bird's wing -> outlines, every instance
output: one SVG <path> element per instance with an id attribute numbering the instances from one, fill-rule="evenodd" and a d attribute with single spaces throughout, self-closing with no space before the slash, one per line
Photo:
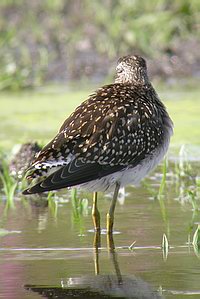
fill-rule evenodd
<path id="1" fill-rule="evenodd" d="M 118 115 L 111 113 L 115 105 L 115 97 L 117 92 L 115 84 L 109 84 L 98 90 L 85 101 L 75 109 L 75 111 L 65 120 L 58 133 L 36 156 L 36 158 L 33 162 L 31 168 L 33 168 L 40 163 L 47 161 L 64 160 L 69 153 L 76 153 L 76 156 L 82 153 L 86 152 L 86 148 L 95 146 L 100 141 L 99 138 L 102 132 L 108 131 L 110 138 L 112 138 L 113 133 L 113 129 L 116 123 L 116 119 Z M 111 125 L 112 127 L 109 131 L 107 125 Z"/>
<path id="2" fill-rule="evenodd" d="M 29 188 L 23 191 L 23 194 L 27 195 L 28 194 L 41 193 L 47 191 L 53 190 L 57 190 L 63 188 L 70 187 L 86 183 L 90 181 L 95 180 L 112 173 L 120 170 L 124 168 L 124 167 L 120 165 L 111 167 L 98 164 L 99 163 L 84 164 L 86 163 L 76 160 L 69 164 L 62 167 L 50 175 L 45 179 Z"/>
<path id="3" fill-rule="evenodd" d="M 114 84 L 105 86 L 99 90 L 87 100 L 81 104 L 69 118 L 63 124 L 58 134 L 48 145 L 44 147 L 31 167 L 31 177 L 33 178 L 35 174 L 41 176 L 46 171 L 44 179 L 29 191 L 36 193 L 71 186 L 82 184 L 102 177 L 132 165 L 133 167 L 142 161 L 147 153 L 154 149 L 157 145 L 157 141 L 159 130 L 159 123 L 155 121 L 153 127 L 145 131 L 143 124 L 148 124 L 148 119 L 153 118 L 149 111 L 154 111 L 147 106 L 145 112 L 141 109 L 138 99 L 141 100 L 142 92 L 136 92 L 125 85 L 117 84 Z M 149 144 L 148 136 L 154 137 L 154 142 Z M 51 166 L 55 166 L 53 173 L 48 171 Z"/>

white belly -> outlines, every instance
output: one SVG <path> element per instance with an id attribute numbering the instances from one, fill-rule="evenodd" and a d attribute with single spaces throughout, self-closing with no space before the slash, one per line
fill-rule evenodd
<path id="1" fill-rule="evenodd" d="M 116 183 L 119 183 L 121 187 L 123 187 L 130 184 L 137 185 L 138 185 L 143 178 L 158 165 L 158 164 L 163 158 L 167 151 L 169 144 L 169 139 L 168 137 L 164 144 L 155 150 L 144 159 L 135 167 L 128 167 L 122 171 L 116 172 L 107 176 L 103 177 L 103 178 L 79 185 L 79 187 L 87 190 L 91 192 L 93 192 L 111 190 L 115 187 Z"/>

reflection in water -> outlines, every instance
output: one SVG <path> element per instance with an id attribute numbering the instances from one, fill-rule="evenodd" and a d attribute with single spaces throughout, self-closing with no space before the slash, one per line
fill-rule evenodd
<path id="1" fill-rule="evenodd" d="M 74 297 L 79 298 L 120 298 L 149 299 L 161 299 L 162 297 L 155 291 L 146 282 L 141 279 L 134 276 L 128 277 L 121 274 L 120 268 L 117 259 L 117 255 L 115 250 L 113 240 L 111 236 L 108 241 L 109 255 L 113 265 L 115 271 L 115 275 L 100 275 L 99 254 L 100 234 L 95 234 L 94 245 L 94 259 L 95 275 L 93 276 L 86 275 L 79 277 L 72 277 L 61 280 L 61 286 L 48 286 L 26 285 L 25 287 L 27 290 L 31 290 L 40 294 L 44 297 L 49 298 L 65 299 Z"/>

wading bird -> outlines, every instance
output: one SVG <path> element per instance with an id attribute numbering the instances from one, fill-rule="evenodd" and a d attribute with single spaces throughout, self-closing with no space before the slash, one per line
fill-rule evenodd
<path id="1" fill-rule="evenodd" d="M 173 124 L 163 104 L 151 84 L 148 77 L 146 63 L 142 57 L 135 55 L 129 55 L 119 59 L 116 69 L 116 77 L 115 82 L 99 88 L 82 103 L 64 122 L 55 138 L 38 153 L 27 173 L 27 179 L 33 180 L 31 186 L 22 193 L 25 194 L 32 194 L 74 186 L 78 186 L 94 193 L 93 200 L 93 208 L 92 212 L 95 230 L 100 232 L 100 216 L 97 206 L 97 191 L 115 190 L 107 216 L 107 234 L 113 233 L 114 212 L 118 194 L 120 188 L 129 184 L 138 184 L 142 178 L 159 163 L 167 151 L 173 130 Z"/>

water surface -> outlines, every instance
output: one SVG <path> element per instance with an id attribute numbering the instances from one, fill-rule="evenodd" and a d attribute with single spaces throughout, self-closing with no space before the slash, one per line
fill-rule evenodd
<path id="1" fill-rule="evenodd" d="M 36 298 L 87 298 L 111 298 L 115 297 L 124 298 L 200 298 L 200 262 L 197 247 L 195 251 L 191 242 L 200 219 L 198 210 L 194 211 L 187 189 L 195 191 L 195 203 L 199 205 L 195 180 L 198 173 L 199 162 L 190 162 L 192 175 L 186 175 L 178 178 L 175 174 L 178 166 L 172 160 L 168 169 L 166 184 L 163 195 L 157 197 L 162 176 L 160 167 L 137 188 L 131 186 L 122 191 L 115 213 L 115 230 L 113 235 L 115 250 L 108 250 L 105 229 L 105 218 L 110 202 L 110 194 L 99 194 L 98 200 L 102 226 L 101 245 L 100 250 L 95 250 L 93 245 L 94 235 L 91 214 L 91 194 L 81 193 L 77 195 L 78 200 L 84 198 L 84 204 L 81 212 L 71 200 L 71 191 L 60 192 L 47 203 L 45 196 L 41 199 L 36 196 L 27 199 L 18 194 L 15 199 L 13 208 L 6 206 L 5 197 L 1 193 L 0 216 L 0 298 L 15 298 L 19 299 Z M 168 254 L 161 248 L 163 235 L 166 234 L 170 246 Z M 128 247 L 135 241 L 133 248 Z"/>

